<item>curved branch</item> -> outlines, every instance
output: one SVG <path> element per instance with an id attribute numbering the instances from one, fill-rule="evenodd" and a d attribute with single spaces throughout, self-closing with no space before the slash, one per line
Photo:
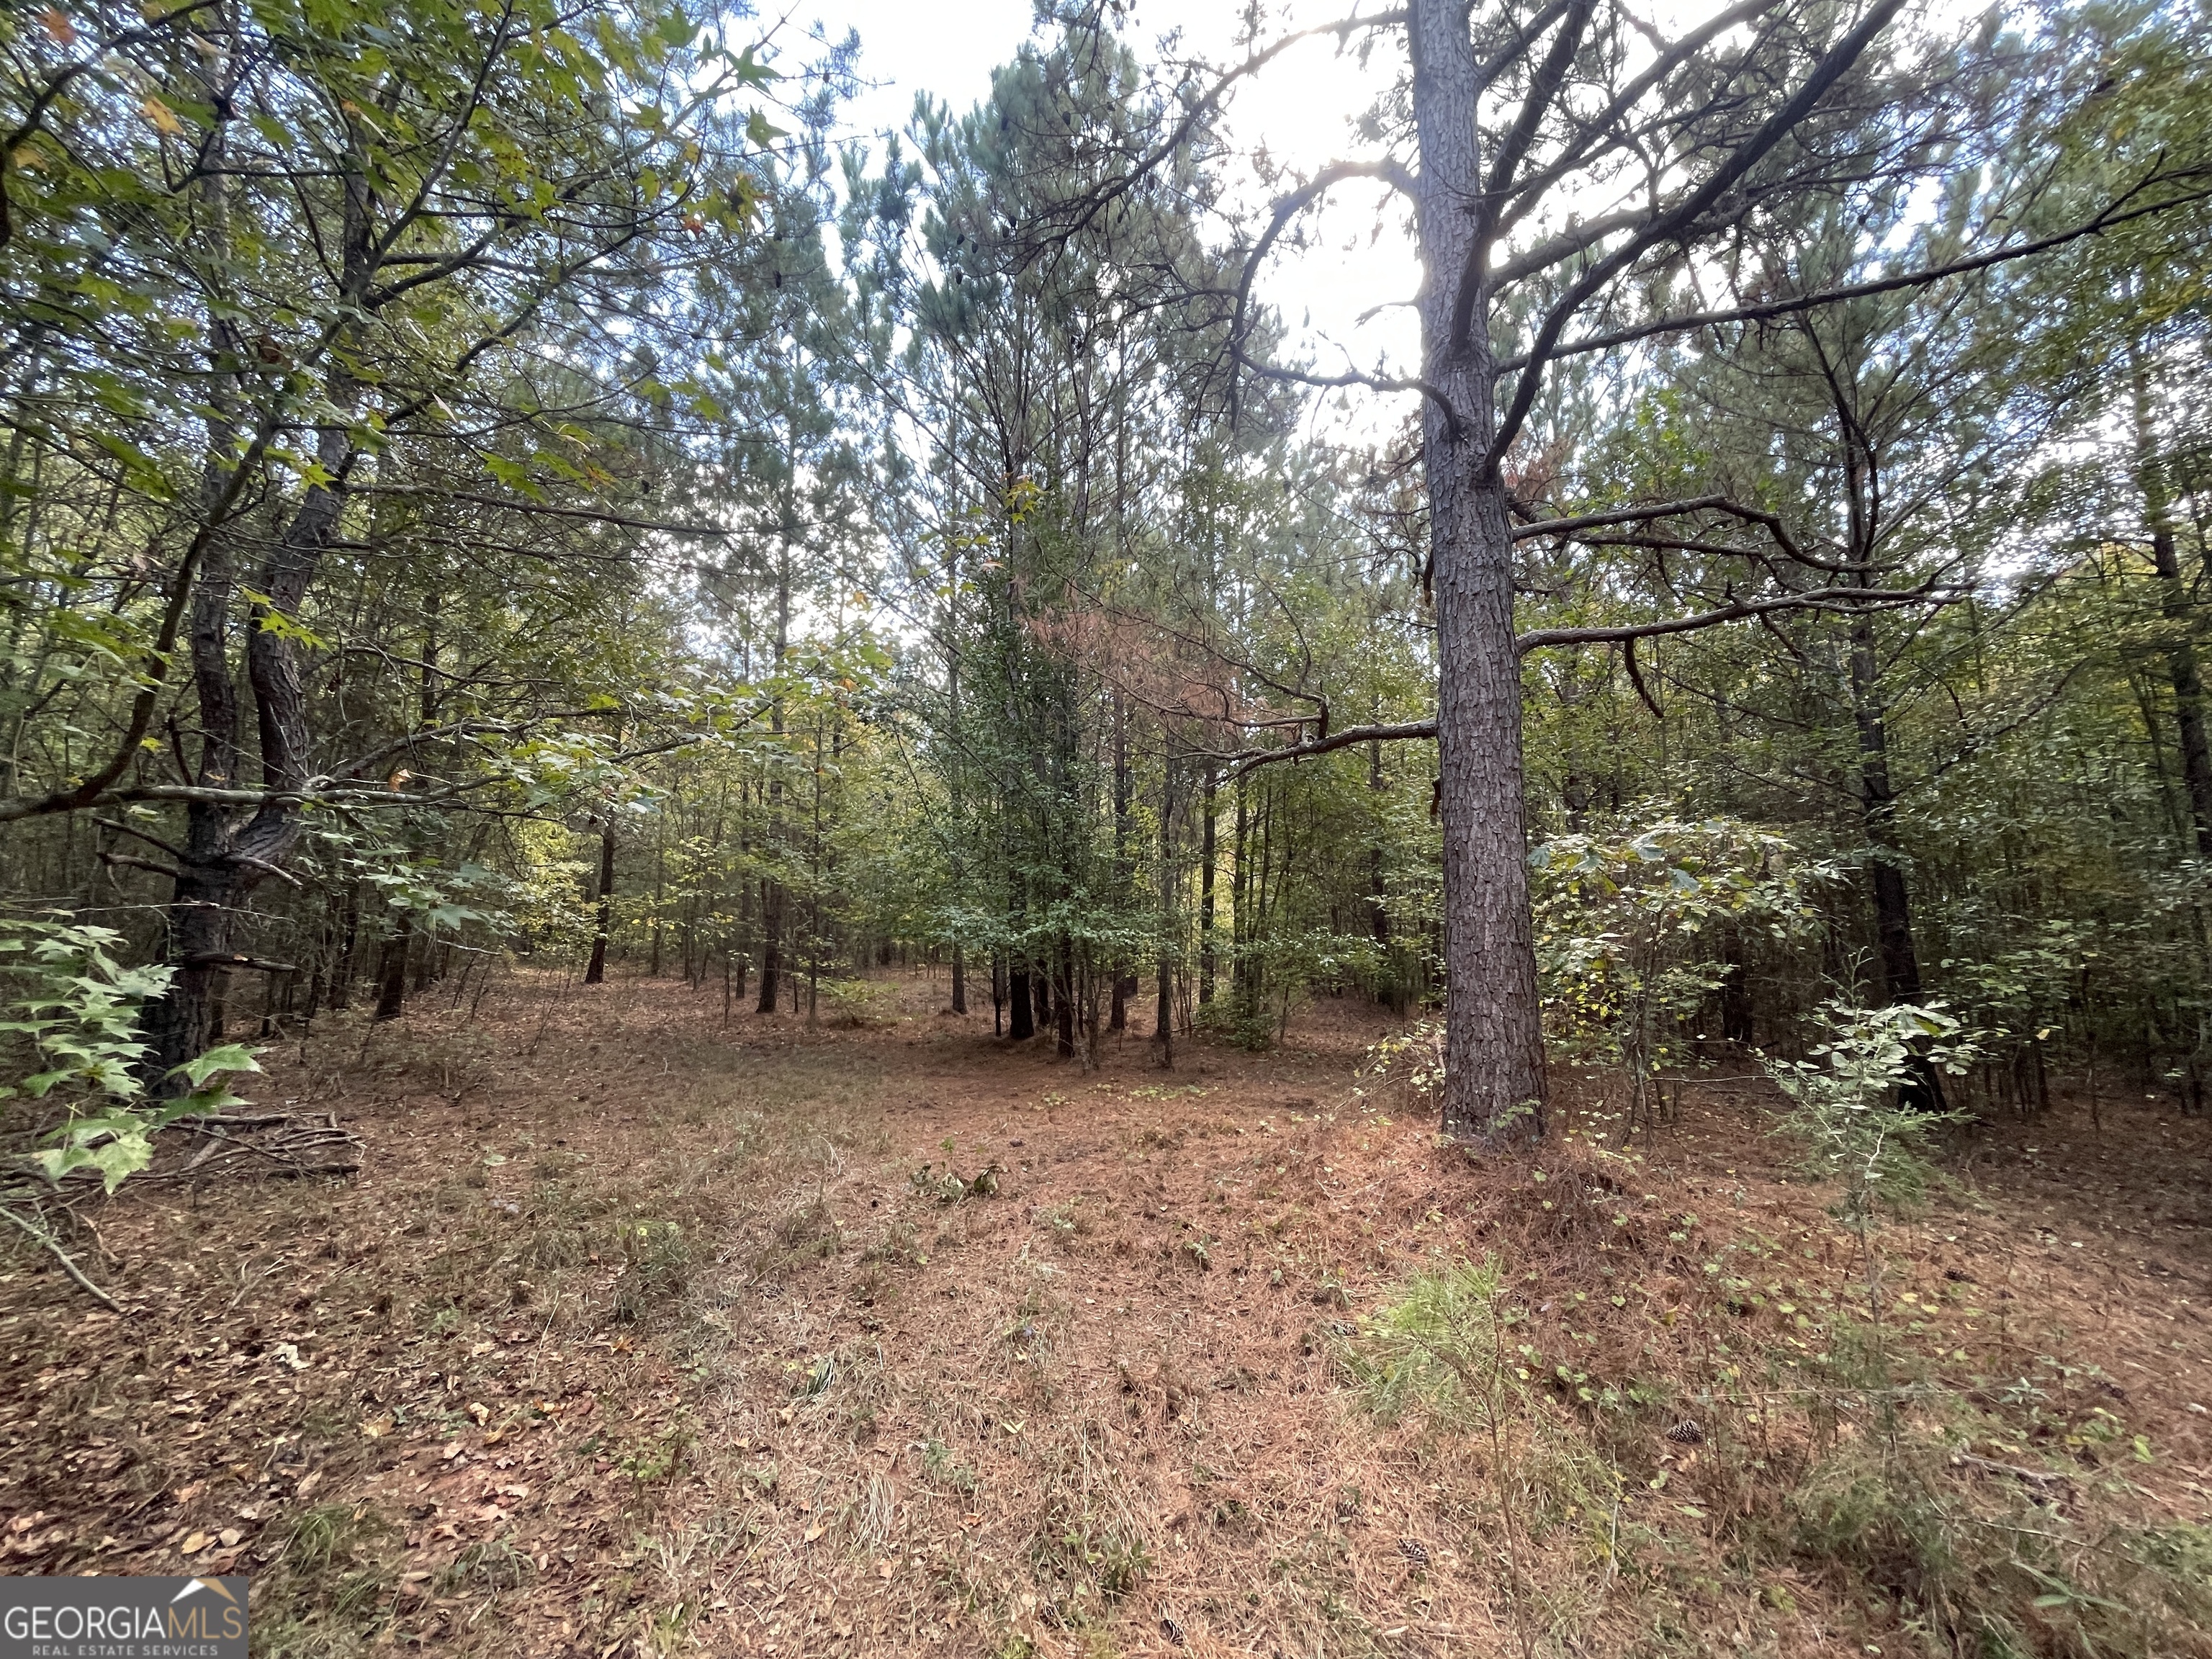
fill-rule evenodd
<path id="1" fill-rule="evenodd" d="M 1824 560 L 1807 552 L 1796 543 L 1778 515 L 1717 494 L 1697 498 L 1535 522 L 1514 529 L 1515 542 L 1541 536 L 1563 536 L 1586 530 L 1706 512 L 1720 513 L 1767 529 L 1782 553 L 1796 564 L 1838 574 L 1858 570 L 1863 567 L 1850 562 Z"/>
<path id="2" fill-rule="evenodd" d="M 1222 74 L 1209 90 L 1188 106 L 1170 133 L 1127 171 L 1102 185 L 1084 200 L 1073 218 L 1059 233 L 1063 238 L 1080 233 L 1108 206 L 1133 188 L 1188 142 L 1201 120 L 1218 109 L 1224 98 L 1237 83 L 1254 75 L 1293 46 L 1319 36 L 1334 33 L 1340 42 L 1357 31 L 1395 26 L 1406 21 L 1407 14 L 1401 9 L 1364 16 L 1356 15 L 1291 33 L 1264 49 L 1249 53 L 1242 63 Z"/>
<path id="3" fill-rule="evenodd" d="M 1714 610 L 1648 623 L 1539 629 L 1517 636 L 1515 647 L 1521 655 L 1553 646 L 1621 642 L 1698 630 L 1731 622 L 1797 610 L 1846 613 L 1871 608 L 1954 603 L 1966 596 L 1964 591 L 1946 594 L 1927 587 L 1887 592 L 1852 587 L 1824 589 L 1767 599 L 1738 601 Z"/>
<path id="4" fill-rule="evenodd" d="M 1282 748 L 1219 757 L 1228 761 L 1231 777 L 1276 762 L 1302 760 L 1370 741 L 1396 741 L 1433 738 L 1437 736 L 1437 720 L 1433 716 L 1425 720 L 1346 727 L 1327 736 Z"/>
<path id="5" fill-rule="evenodd" d="M 2212 189 L 2194 191 L 2122 212 L 2119 208 L 2158 179 L 2155 174 L 2125 193 L 2092 219 L 2066 231 L 2027 242 L 1915 271 L 1798 296 L 1662 319 L 1555 346 L 1545 355 L 1548 362 L 1610 349 L 1659 336 L 1735 323 L 1768 320 L 1832 305 L 1927 285 L 2048 251 L 2136 220 L 2212 199 Z M 1492 370 L 1500 374 L 1524 369 L 1531 365 L 1532 354 L 1498 361 Z M 2195 171 L 2167 177 L 2194 177 Z"/>
<path id="6" fill-rule="evenodd" d="M 1383 181 L 1409 197 L 1415 193 L 1415 180 L 1402 165 L 1391 158 L 1372 162 L 1335 162 L 1322 168 L 1309 180 L 1278 200 L 1268 224 L 1245 259 L 1237 284 L 1230 338 L 1236 362 L 1243 362 L 1243 349 L 1249 330 L 1247 318 L 1252 286 L 1272 247 L 1292 219 L 1334 185 L 1353 179 L 1370 178 Z"/>
<path id="7" fill-rule="evenodd" d="M 1237 362 L 1261 378 L 1322 389 L 1340 388 L 1356 386 L 1386 392 L 1416 392 L 1437 404 L 1451 433 L 1456 439 L 1463 427 L 1460 412 L 1441 389 L 1424 379 L 1378 376 L 1355 371 L 1325 376 L 1257 362 L 1239 350 L 1236 354 Z"/>

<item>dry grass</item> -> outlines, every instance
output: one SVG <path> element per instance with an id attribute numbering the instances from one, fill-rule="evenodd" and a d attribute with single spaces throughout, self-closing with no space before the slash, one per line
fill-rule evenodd
<path id="1" fill-rule="evenodd" d="M 331 1655 L 411 1643 L 461 1653 L 1438 1654 L 1915 1651 L 1984 1602 L 2015 1607 L 2033 1651 L 2126 1650 L 2087 1595 L 2142 1608 L 2200 1571 L 2181 1525 L 2206 1517 L 2206 1128 L 2155 1103 L 1990 1130 L 1960 1153 L 1966 1185 L 1891 1235 L 1880 1310 L 1897 1414 L 1872 1411 L 1860 1270 L 1815 1192 L 1790 1181 L 1746 1091 L 1710 1091 L 1625 1158 L 1572 1139 L 1534 1158 L 1476 1163 L 1351 1084 L 1371 1024 L 1350 1005 L 1322 1004 L 1272 1056 L 1191 1048 L 1173 1074 L 1150 1070 L 1139 1037 L 1085 1075 L 935 1011 L 942 987 L 912 980 L 864 1027 L 811 1031 L 777 1016 L 721 1025 L 718 997 L 630 981 L 563 995 L 534 981 L 375 1033 L 343 1024 L 289 1052 L 261 1094 L 333 1106 L 368 1142 L 361 1176 L 309 1189 L 237 1184 L 122 1199 L 95 1217 L 131 1320 L 101 1317 L 33 1255 L 6 1258 L 0 1503 L 14 1571 L 251 1571 L 264 1651 Z M 1375 1395 L 1376 1318 L 1419 1281 L 1495 1257 L 1491 1336 L 1460 1358 L 1462 1395 Z M 2076 1601 L 2037 1608 L 2032 1569 L 2059 1578 Z M 2063 1538 L 2047 1560 L 2017 1545 L 2023 1528 Z"/>

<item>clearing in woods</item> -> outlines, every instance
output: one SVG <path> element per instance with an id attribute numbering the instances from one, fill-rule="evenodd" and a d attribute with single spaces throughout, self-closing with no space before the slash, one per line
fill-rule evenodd
<path id="1" fill-rule="evenodd" d="M 140 1184 L 93 1216 L 87 1251 L 131 1316 L 104 1313 L 24 1242 L 5 1259 L 0 1502 L 9 1571 L 253 1573 L 258 1650 L 275 1653 L 1398 1654 L 1677 1651 L 1867 1654 L 1911 1636 L 1912 1584 L 1844 1548 L 1808 1551 L 1808 1479 L 1872 1431 L 1832 1377 L 1865 1266 L 1767 1132 L 1761 1085 L 1698 1088 L 1624 1158 L 1576 1143 L 1478 1164 L 1393 1092 L 1358 1093 L 1354 1067 L 1383 1027 L 1362 1003 L 1318 1003 L 1267 1055 L 1190 1042 L 1164 1073 L 1133 1034 L 1089 1073 L 942 1012 L 943 981 L 896 978 L 866 1026 L 814 1030 L 662 980 L 580 988 L 525 977 L 482 1003 L 373 1029 L 341 1021 L 271 1055 L 254 1097 L 334 1110 L 365 1142 L 359 1176 L 340 1181 Z M 1888 1361 L 1975 1416 L 1946 1455 L 1978 1503 L 2073 1515 L 2091 1498 L 2146 1528 L 2206 1510 L 2209 1126 L 2142 1097 L 2100 1109 L 2112 1144 L 2163 1154 L 2110 1158 L 2085 1105 L 1978 1132 L 1952 1161 L 1960 1185 L 1881 1236 Z M 1455 1407 L 1400 1389 L 1367 1332 L 1414 1278 L 1497 1260 Z"/>

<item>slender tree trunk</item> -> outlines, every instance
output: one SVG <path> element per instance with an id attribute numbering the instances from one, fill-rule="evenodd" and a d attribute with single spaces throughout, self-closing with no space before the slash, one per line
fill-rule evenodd
<path id="1" fill-rule="evenodd" d="M 336 957 L 327 994 L 329 1006 L 335 1012 L 343 1011 L 349 1005 L 355 973 L 360 918 L 360 884 L 348 884 Z"/>
<path id="2" fill-rule="evenodd" d="M 1863 830 L 1870 854 L 1870 884 L 1876 922 L 1877 953 L 1886 997 L 1892 1002 L 1917 1002 L 1922 995 L 1922 979 L 1912 933 L 1905 851 L 1898 831 L 1895 791 L 1889 765 L 1886 715 L 1880 682 L 1880 664 L 1873 618 L 1861 610 L 1850 620 L 1849 668 L 1859 760 L 1858 789 Z"/>
<path id="3" fill-rule="evenodd" d="M 1133 876 L 1129 852 L 1132 780 L 1128 750 L 1127 707 L 1118 689 L 1112 696 L 1115 903 L 1125 912 L 1129 904 Z M 1109 1030 L 1118 1033 L 1127 1026 L 1127 998 L 1134 983 L 1126 961 L 1117 957 L 1114 963 Z"/>
<path id="4" fill-rule="evenodd" d="M 379 965 L 380 994 L 371 1018 L 379 1024 L 399 1018 L 404 1012 L 406 992 L 406 972 L 413 935 L 413 916 L 403 910 L 383 943 Z"/>
<path id="5" fill-rule="evenodd" d="M 794 505 L 791 492 L 795 483 L 795 430 L 787 421 L 787 471 L 782 538 L 777 567 L 774 672 L 781 675 L 789 647 L 789 626 L 792 595 L 792 544 L 796 528 Z M 771 876 L 763 878 L 762 891 L 762 961 L 757 1012 L 774 1014 L 778 1006 L 785 899 L 781 883 Z M 782 819 L 783 786 L 780 767 L 772 770 L 768 785 L 769 810 L 765 839 L 772 857 L 782 853 L 786 838 Z M 771 730 L 779 739 L 785 732 L 785 710 L 780 697 L 771 707 Z"/>
<path id="6" fill-rule="evenodd" d="M 1492 352 L 1483 305 L 1476 304 L 1466 337 L 1455 339 L 1454 305 L 1462 272 L 1472 264 L 1482 188 L 1477 123 L 1478 73 L 1465 10 L 1455 0 L 1410 0 L 1408 26 L 1419 161 L 1416 216 L 1426 278 L 1420 299 L 1425 379 L 1449 400 L 1455 416 L 1424 398 L 1423 444 L 1439 658 L 1439 799 L 1443 834 L 1443 937 L 1449 983 L 1443 1119 L 1446 1132 L 1489 1142 L 1510 1131 L 1542 1133 L 1545 1076 L 1528 878 L 1519 656 L 1514 630 L 1511 542 L 1504 479 L 1488 455 L 1494 430 Z"/>
<path id="7" fill-rule="evenodd" d="M 2176 734 L 2198 858 L 2212 860 L 2212 744 L 2208 744 L 2201 671 L 2193 636 L 2194 605 L 2179 562 L 2170 494 L 2158 459 L 2148 373 L 2139 343 L 2130 337 L 2128 352 L 2132 392 L 2136 477 L 2142 499 L 2161 611 L 2166 627 L 2166 659 L 2173 696 Z"/>
<path id="8" fill-rule="evenodd" d="M 1387 901 L 1382 824 L 1378 812 L 1368 854 L 1368 889 L 1365 900 L 1370 930 L 1376 945 L 1378 963 L 1376 975 L 1377 1000 L 1396 1014 L 1405 1012 L 1404 991 L 1399 981 L 1393 951 L 1390 921 Z M 1369 744 L 1369 790 L 1378 801 L 1386 787 L 1382 763 L 1382 744 L 1378 741 Z"/>
<path id="9" fill-rule="evenodd" d="M 592 948 L 584 979 L 586 985 L 604 982 L 611 920 L 611 904 L 615 878 L 616 836 L 611 817 L 602 823 L 595 927 Z"/>
<path id="10" fill-rule="evenodd" d="M 1059 1059 L 1068 1060 L 1076 1057 L 1075 1031 L 1076 1009 L 1074 954 L 1070 941 L 1064 936 L 1059 942 L 1054 965 L 1054 1001 L 1056 1021 L 1056 1049 Z"/>
<path id="11" fill-rule="evenodd" d="M 1150 1037 L 1160 1066 L 1173 1068 L 1176 914 L 1175 906 L 1176 884 L 1173 858 L 1173 827 L 1175 814 L 1175 763 L 1171 738 L 1164 758 L 1158 882 L 1160 904 L 1157 995 L 1154 1024 Z"/>
<path id="12" fill-rule="evenodd" d="M 1214 943 L 1218 771 L 1210 762 L 1206 769 L 1201 802 L 1199 933 L 1198 1001 L 1201 1006 L 1210 1002 L 1214 994 L 1216 969 Z"/>
<path id="13" fill-rule="evenodd" d="M 656 814 L 655 862 L 653 916 L 647 977 L 658 979 L 662 972 L 665 927 L 664 904 L 666 872 L 666 813 Z M 685 977 L 691 978 L 691 941 L 687 925 L 685 945 Z"/>

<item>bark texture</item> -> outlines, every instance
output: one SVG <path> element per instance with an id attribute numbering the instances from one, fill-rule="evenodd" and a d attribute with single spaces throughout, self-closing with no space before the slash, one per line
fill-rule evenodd
<path id="1" fill-rule="evenodd" d="M 1512 1133 L 1542 1133 L 1545 1080 L 1528 888 L 1522 742 L 1521 676 L 1512 617 L 1512 547 L 1504 483 L 1489 454 L 1495 425 L 1492 350 L 1482 304 L 1464 338 L 1454 339 L 1455 297 L 1480 231 L 1482 179 L 1477 132 L 1478 70 L 1464 8 L 1449 0 L 1412 0 L 1408 20 L 1419 161 L 1416 212 L 1425 276 L 1420 302 L 1425 380 L 1437 394 L 1424 400 L 1423 442 L 1439 656 L 1439 805 L 1443 832 L 1444 951 L 1448 974 L 1443 1127 L 1449 1133 L 1489 1143 Z"/>

